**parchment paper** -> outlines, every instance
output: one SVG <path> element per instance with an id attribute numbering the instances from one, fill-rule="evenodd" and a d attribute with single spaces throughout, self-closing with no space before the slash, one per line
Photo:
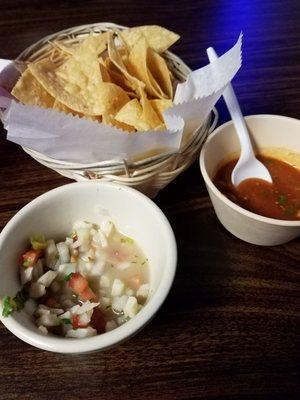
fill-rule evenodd
<path id="1" fill-rule="evenodd" d="M 164 112 L 164 118 L 167 131 L 155 131 L 128 133 L 114 127 L 107 125 L 51 110 L 19 103 L 12 98 L 10 91 L 18 78 L 19 73 L 12 61 L 0 59 L 0 107 L 2 111 L 2 120 L 7 133 L 7 139 L 25 147 L 35 150 L 55 159 L 84 164 L 114 159 L 134 159 L 145 153 L 153 154 L 161 152 L 169 152 L 178 150 L 182 142 L 187 140 L 197 127 L 202 125 L 227 85 L 233 78 L 241 66 L 241 52 L 242 36 L 240 35 L 235 45 L 226 53 L 211 64 L 190 73 L 186 81 L 177 85 L 174 100 L 174 106 Z"/>

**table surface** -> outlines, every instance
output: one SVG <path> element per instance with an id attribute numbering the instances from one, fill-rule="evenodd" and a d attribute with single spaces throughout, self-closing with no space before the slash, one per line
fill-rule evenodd
<path id="1" fill-rule="evenodd" d="M 133 338 L 115 349 L 91 355 L 66 356 L 38 350 L 20 341 L 1 325 L 0 332 L 0 400 L 21 399 L 59 399 L 63 400 L 90 399 L 252 399 L 294 399 L 299 393 L 297 363 L 299 359 L 299 274 L 300 245 L 298 240 L 276 247 L 257 247 L 236 239 L 221 226 L 215 215 L 196 162 L 192 167 L 161 192 L 155 200 L 170 220 L 177 239 L 179 256 L 176 278 L 168 298 L 153 321 Z M 231 46 L 242 29 L 244 34 L 243 66 L 233 83 L 245 114 L 269 113 L 286 115 L 299 118 L 300 106 L 300 5 L 299 0 L 254 0 L 198 1 L 194 0 L 148 1 L 103 0 L 77 1 L 0 0 L 0 57 L 12 59 L 29 45 L 44 36 L 70 26 L 103 21 L 110 21 L 125 25 L 158 24 L 174 30 L 181 35 L 181 41 L 172 48 L 192 68 L 199 68 L 207 63 L 205 49 L 212 44 L 220 54 Z M 16 145 L 7 141 L 2 128 L 0 142 L 0 169 L 1 179 L 0 204 L 1 228 L 23 206 L 40 194 L 70 181 L 34 161 Z M 220 120 L 226 122 L 229 118 L 222 102 L 219 103 Z"/>

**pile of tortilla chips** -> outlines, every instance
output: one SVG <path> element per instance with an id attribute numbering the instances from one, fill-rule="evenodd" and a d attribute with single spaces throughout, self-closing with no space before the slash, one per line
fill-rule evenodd
<path id="1" fill-rule="evenodd" d="M 172 106 L 173 92 L 173 78 L 166 62 L 161 53 L 168 49 L 173 43 L 179 39 L 178 35 L 159 26 L 141 26 L 120 31 L 115 30 L 96 35 L 92 33 L 79 43 L 71 45 L 63 42 L 52 42 L 53 49 L 47 56 L 29 64 L 12 90 L 12 94 L 22 103 L 47 108 L 108 124 L 129 132 L 153 130 L 160 130 L 165 128 L 162 114 L 164 110 Z"/>

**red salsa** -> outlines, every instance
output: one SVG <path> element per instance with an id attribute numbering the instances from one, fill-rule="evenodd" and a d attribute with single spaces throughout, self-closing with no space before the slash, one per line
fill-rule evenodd
<path id="1" fill-rule="evenodd" d="M 280 160 L 274 158 L 262 156 L 257 157 L 268 169 L 272 177 L 273 183 L 269 183 L 260 179 L 249 179 L 242 181 L 236 188 L 231 182 L 231 174 L 233 169 L 237 162 L 237 159 L 232 160 L 223 165 L 217 172 L 214 181 L 215 186 L 226 196 L 231 200 L 242 207 L 257 214 L 268 217 L 283 220 L 300 220 L 300 170 Z"/>

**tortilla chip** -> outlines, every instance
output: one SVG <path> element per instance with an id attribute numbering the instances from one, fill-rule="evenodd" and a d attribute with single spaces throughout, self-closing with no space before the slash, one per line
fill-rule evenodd
<path id="1" fill-rule="evenodd" d="M 120 110 L 119 111 L 115 117 L 115 118 L 118 122 L 127 124 L 132 126 L 136 129 L 140 131 L 146 131 L 150 129 L 150 126 L 144 120 L 143 122 L 141 118 L 143 110 L 141 105 L 137 99 L 134 99 L 129 102 Z"/>
<path id="2" fill-rule="evenodd" d="M 107 115 L 103 115 L 103 117 L 102 122 L 105 124 L 110 125 L 127 132 L 135 132 L 135 128 L 131 125 L 121 122 L 112 117 Z"/>
<path id="3" fill-rule="evenodd" d="M 126 29 L 122 31 L 122 36 L 124 40 L 128 46 L 133 47 L 138 40 L 141 34 L 145 37 L 151 48 L 156 52 L 161 53 L 165 51 L 181 37 L 177 34 L 162 27 L 154 25 L 142 26 Z"/>
<path id="4" fill-rule="evenodd" d="M 112 82 L 112 80 L 109 73 L 108 69 L 107 69 L 105 64 L 102 58 L 100 58 L 99 63 L 100 71 L 103 82 Z M 114 81 L 113 83 L 115 83 Z"/>
<path id="5" fill-rule="evenodd" d="M 164 122 L 163 113 L 166 109 L 170 108 L 174 105 L 173 104 L 172 100 L 166 99 L 155 99 L 153 100 L 149 100 L 152 107 L 160 118 L 162 122 Z"/>
<path id="6" fill-rule="evenodd" d="M 104 62 L 106 69 L 108 72 L 111 79 L 111 82 L 114 83 L 122 88 L 131 97 L 137 97 L 137 93 L 133 91 L 132 84 L 122 73 L 109 58 L 106 58 L 105 62 Z"/>
<path id="7" fill-rule="evenodd" d="M 145 94 L 142 94 L 141 103 L 136 99 L 132 100 L 128 103 L 119 111 L 115 117 L 116 120 L 123 123 L 134 126 L 138 131 L 147 131 L 155 128 L 161 125 L 161 121 L 155 112 Z M 142 89 L 141 88 L 141 93 L 144 93 Z"/>
<path id="8" fill-rule="evenodd" d="M 84 115 L 81 113 L 79 113 L 71 109 L 62 103 L 57 100 L 55 100 L 52 108 L 57 111 L 62 112 L 67 114 L 71 114 L 75 116 L 76 115 L 81 117 Z"/>
<path id="9" fill-rule="evenodd" d="M 147 98 L 147 96 L 143 88 L 140 88 L 140 102 L 143 110 L 142 115 L 141 117 L 143 121 L 145 121 L 150 125 L 151 129 L 154 129 L 160 125 L 161 125 L 161 123 L 160 119 L 153 108 L 152 107 L 150 102 Z"/>
<path id="10" fill-rule="evenodd" d="M 81 43 L 67 43 L 63 41 L 53 41 L 52 44 L 54 47 L 60 49 L 64 53 L 70 56 L 75 54 L 79 52 L 83 49 L 99 55 L 106 49 L 107 44 L 108 36 L 107 32 L 95 35 L 91 34 L 86 37 Z"/>
<path id="11" fill-rule="evenodd" d="M 94 35 L 88 35 L 81 43 L 79 47 L 78 51 L 83 50 L 87 50 L 97 54 L 98 55 L 102 54 L 106 49 L 108 41 L 108 37 L 109 33 L 105 32 L 100 34 Z"/>
<path id="12" fill-rule="evenodd" d="M 94 85 L 102 82 L 102 78 L 99 65 L 98 57 L 96 53 L 92 50 L 86 47 L 80 47 L 73 55 L 56 70 L 56 74 L 67 81 L 78 85 L 82 87 L 86 85 L 90 82 Z"/>
<path id="13" fill-rule="evenodd" d="M 53 109 L 57 111 L 62 112 L 66 114 L 70 114 L 74 116 L 78 116 L 78 117 L 94 121 L 99 122 L 103 121 L 101 116 L 92 116 L 83 114 L 75 111 L 69 108 L 57 100 L 56 99 L 53 105 Z"/>
<path id="14" fill-rule="evenodd" d="M 153 98 L 167 98 L 170 96 L 164 92 L 154 77 L 150 69 L 151 65 L 153 69 L 157 65 L 159 60 L 155 59 L 151 60 L 153 56 L 153 50 L 149 48 L 147 41 L 144 37 L 140 37 L 138 41 L 133 47 L 130 53 L 127 67 L 129 72 L 134 76 L 140 81 L 144 82 L 146 91 L 149 96 Z M 161 77 L 160 81 L 164 81 L 164 77 Z M 158 70 L 155 75 L 160 75 Z M 164 84 L 165 88 L 168 84 Z M 157 56 L 161 58 L 158 54 Z"/>
<path id="15" fill-rule="evenodd" d="M 130 85 L 131 90 L 135 91 L 133 92 L 138 92 L 140 87 L 146 85 L 128 72 L 127 68 L 124 63 L 122 57 L 120 53 L 116 47 L 114 41 L 113 36 L 111 32 L 109 32 L 108 41 L 108 56 L 110 60 L 115 66 L 118 70 L 121 75 L 123 75 L 126 80 L 126 84 Z"/>
<path id="16" fill-rule="evenodd" d="M 45 108 L 52 108 L 54 103 L 54 99 L 32 74 L 29 69 L 26 69 L 21 76 L 12 90 L 11 94 L 24 104 L 33 105 Z"/>
<path id="17" fill-rule="evenodd" d="M 173 99 L 173 87 L 171 78 L 171 74 L 164 58 L 150 48 L 148 51 L 147 64 L 150 71 L 155 80 L 159 86 L 169 99 Z"/>
<path id="18" fill-rule="evenodd" d="M 125 91 L 113 83 L 94 81 L 83 72 L 77 75 L 81 79 L 75 81 L 73 76 L 69 77 L 66 73 L 64 78 L 55 73 L 55 65 L 46 59 L 29 65 L 30 71 L 39 82 L 52 96 L 72 110 L 88 115 L 97 115 L 110 114 L 114 115 L 130 100 Z M 76 71 L 73 72 L 76 75 Z"/>

